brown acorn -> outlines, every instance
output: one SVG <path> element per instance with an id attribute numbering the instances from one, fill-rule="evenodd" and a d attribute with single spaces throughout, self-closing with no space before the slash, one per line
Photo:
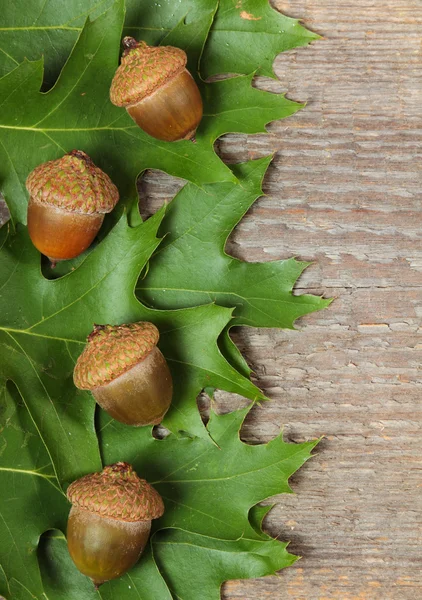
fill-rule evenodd
<path id="1" fill-rule="evenodd" d="M 151 520 L 161 517 L 164 511 L 163 499 L 154 488 L 136 474 L 131 465 L 123 462 L 119 462 L 104 468 L 101 472 L 87 475 L 73 482 L 67 490 L 67 496 L 72 505 L 68 520 L 67 531 L 67 542 L 70 555 L 78 570 L 92 579 L 96 587 L 109 580 L 117 578 L 133 567 L 138 560 L 148 540 L 151 527 Z"/>
<path id="2" fill-rule="evenodd" d="M 87 345 L 77 361 L 74 371 L 74 384 L 80 389 L 90 390 L 99 405 L 115 419 L 123 423 L 137 426 L 157 424 L 161 422 L 171 403 L 173 388 L 171 374 L 165 359 L 156 345 L 159 338 L 159 330 L 150 322 L 139 322 L 125 325 L 95 325 L 93 331 L 88 337 Z"/>
<path id="3" fill-rule="evenodd" d="M 199 90 L 193 78 L 186 68 L 187 56 L 183 50 L 170 46 L 150 47 L 144 41 L 138 42 L 132 37 L 125 37 L 123 41 L 124 51 L 121 62 L 113 79 L 110 91 L 111 102 L 117 106 L 124 107 L 138 126 L 150 135 L 160 140 L 171 141 L 193 139 L 203 114 L 203 106 Z"/>
<path id="4" fill-rule="evenodd" d="M 119 193 L 109 176 L 96 166 L 87 154 L 79 150 L 73 150 L 61 158 L 44 163 L 35 168 L 27 178 L 26 185 L 30 198 L 28 209 L 28 231 L 34 245 L 43 254 L 50 258 L 52 263 L 76 257 L 89 247 L 101 227 L 105 214 L 112 210 L 119 200 Z"/>

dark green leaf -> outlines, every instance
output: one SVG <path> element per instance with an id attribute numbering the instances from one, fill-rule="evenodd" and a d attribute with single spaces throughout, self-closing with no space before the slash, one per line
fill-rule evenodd
<path id="1" fill-rule="evenodd" d="M 292 565 L 297 559 L 286 551 L 286 545 L 270 538 L 265 542 L 244 538 L 234 541 L 220 540 L 181 531 L 167 530 L 158 536 L 154 544 L 156 561 L 176 599 L 193 600 L 199 598 L 203 600 L 220 600 L 220 587 L 228 579 L 242 579 L 275 574 L 277 570 Z"/>
<path id="2" fill-rule="evenodd" d="M 166 512 L 160 521 L 160 527 L 177 528 L 206 536 L 232 540 L 242 537 L 257 538 L 256 530 L 250 525 L 248 516 L 251 506 L 276 493 L 289 493 L 288 479 L 310 456 L 310 452 L 317 442 L 309 442 L 302 444 L 286 444 L 280 435 L 267 444 L 249 446 L 239 439 L 239 430 L 250 407 L 239 411 L 219 416 L 212 412 L 207 428 L 214 444 L 210 445 L 207 439 L 185 437 L 180 439 L 172 435 L 161 441 L 151 437 L 148 431 L 127 428 L 115 422 L 105 422 L 101 434 L 101 445 L 104 462 L 108 464 L 116 461 L 123 454 L 156 488 L 165 500 Z"/>
<path id="3" fill-rule="evenodd" d="M 266 575 L 291 564 L 296 558 L 286 552 L 285 545 L 262 533 L 259 526 L 267 509 L 255 510 L 251 523 L 248 517 L 251 506 L 272 494 L 289 491 L 288 477 L 308 459 L 315 442 L 300 444 L 285 444 L 280 437 L 264 445 L 250 446 L 239 441 L 239 429 L 248 409 L 222 416 L 212 414 L 208 427 L 215 444 L 211 445 L 201 438 L 177 438 L 173 435 L 161 441 L 152 438 L 148 428 L 129 428 L 102 417 L 101 443 L 105 463 L 121 460 L 132 461 L 141 476 L 147 477 L 164 496 L 167 513 L 155 523 L 155 532 L 151 539 L 153 553 L 147 550 L 139 563 L 125 577 L 101 586 L 100 596 L 106 600 L 141 597 L 147 600 L 170 598 L 167 587 L 183 598 L 196 600 L 200 581 L 203 585 L 203 598 L 217 598 L 221 582 L 231 578 L 243 578 Z M 53 599 L 86 600 L 96 597 L 92 584 L 75 569 L 64 545 L 65 522 L 68 504 L 60 490 L 41 437 L 15 389 L 4 394 L 6 402 L 0 469 L 2 496 L 0 500 L 0 556 L 4 577 L 0 579 L 0 593 L 16 600 L 46 597 Z M 41 534 L 52 529 L 58 530 L 45 535 L 38 544 Z M 21 515 L 31 515 L 31 519 L 23 519 Z"/>
<path id="4" fill-rule="evenodd" d="M 185 186 L 169 206 L 160 230 L 166 237 L 150 262 L 148 274 L 138 283 L 137 291 L 141 299 L 153 307 L 161 308 L 193 306 L 211 301 L 223 306 L 235 307 L 235 324 L 259 327 L 274 327 L 291 328 L 298 317 L 323 308 L 331 302 L 320 297 L 307 295 L 296 296 L 292 294 L 293 285 L 308 264 L 293 259 L 260 263 L 248 263 L 234 258 L 226 254 L 224 249 L 228 236 L 258 196 L 262 194 L 261 183 L 270 158 L 258 160 L 232 167 L 240 185 L 220 184 L 208 186 L 203 190 L 191 185 Z"/>
<path id="5" fill-rule="evenodd" d="M 282 15 L 272 8 L 267 0 L 220 0 L 219 7 L 205 50 L 201 66 L 201 73 L 206 77 L 220 73 L 242 73 L 247 74 L 257 71 L 258 74 L 273 77 L 273 62 L 276 55 L 290 49 L 308 44 L 319 36 L 307 30 L 296 20 Z"/>
<path id="6" fill-rule="evenodd" d="M 172 143 L 160 142 L 143 133 L 130 118 L 124 109 L 113 106 L 108 99 L 110 83 L 117 65 L 124 13 L 122 0 L 117 0 L 109 10 L 92 23 L 88 23 L 81 33 L 79 39 L 54 88 L 47 93 L 39 93 L 43 75 L 43 62 L 24 62 L 0 80 L 0 99 L 2 109 L 0 119 L 0 174 L 2 181 L 2 191 L 10 209 L 13 221 L 25 223 L 27 200 L 25 181 L 31 170 L 41 162 L 56 158 L 74 148 L 83 149 L 109 174 L 118 186 L 123 199 L 131 196 L 133 183 L 139 173 L 148 168 L 156 168 L 189 180 L 198 185 L 220 181 L 235 181 L 233 174 L 218 158 L 213 149 L 214 141 L 222 134 L 230 131 L 251 132 L 265 131 L 265 124 L 274 119 L 284 117 L 296 111 L 300 106 L 280 96 L 252 89 L 250 76 L 201 86 L 205 104 L 205 116 L 197 134 L 197 144 L 186 141 Z M 166 40 L 186 47 L 193 60 L 197 60 L 202 48 L 201 42 L 197 43 L 195 33 L 202 42 L 207 30 L 199 19 L 186 24 L 180 23 L 169 35 Z M 206 12 L 209 26 L 213 13 L 213 7 L 209 6 Z"/>
<path id="7" fill-rule="evenodd" d="M 113 4 L 113 0 L 68 0 L 64 3 L 60 0 L 17 0 L 2 6 L 2 26 L 0 30 L 0 77 L 12 70 L 25 59 L 34 61 L 44 57 L 45 63 L 45 77 L 48 87 L 54 83 L 83 27 L 85 19 L 89 16 L 93 20 L 108 10 Z M 217 0 L 203 0 L 199 3 L 194 0 L 185 0 L 179 3 L 172 0 L 161 0 L 157 3 L 146 0 L 127 0 L 124 35 L 129 35 L 155 45 L 160 43 L 175 44 L 187 50 L 195 70 L 218 3 Z"/>
<path id="8" fill-rule="evenodd" d="M 118 0 L 106 13 L 85 27 L 58 81 L 52 90 L 45 94 L 40 93 L 43 71 L 41 62 L 23 63 L 0 81 L 0 102 L 2 109 L 0 119 L 0 172 L 3 193 L 15 222 L 25 222 L 27 199 L 24 183 L 29 172 L 41 162 L 55 158 L 74 148 L 80 148 L 87 152 L 100 167 L 107 171 L 118 186 L 123 199 L 130 196 L 138 173 L 149 167 L 160 168 L 172 174 L 194 181 L 198 184 L 222 180 L 234 180 L 233 174 L 217 157 L 213 149 L 214 139 L 200 133 L 196 144 L 186 141 L 170 143 L 160 142 L 143 133 L 134 123 L 124 109 L 113 106 L 109 99 L 109 87 L 118 63 L 121 33 L 124 13 L 123 0 Z"/>
<path id="9" fill-rule="evenodd" d="M 174 400 L 166 422 L 173 430 L 184 429 L 201 436 L 204 432 L 195 404 L 196 395 L 212 381 L 217 387 L 242 394 L 252 399 L 261 397 L 260 393 L 250 382 L 227 363 L 219 351 L 216 340 L 231 318 L 231 310 L 211 305 L 188 310 L 169 312 L 148 310 L 138 303 L 132 291 L 140 271 L 157 245 L 156 231 L 162 216 L 162 212 L 135 228 L 129 228 L 124 217 L 104 241 L 69 275 L 53 281 L 46 280 L 39 270 L 39 255 L 30 242 L 24 229 L 5 244 L 0 269 L 0 284 L 3 292 L 0 301 L 0 347 L 3 358 L 0 369 L 0 384 L 10 378 L 16 383 L 49 453 L 56 473 L 61 481 L 67 481 L 98 466 L 93 418 L 94 404 L 89 394 L 76 392 L 72 382 L 73 366 L 94 323 L 120 323 L 151 319 L 161 330 L 161 347 L 174 373 L 175 387 Z"/>
<path id="10" fill-rule="evenodd" d="M 68 507 L 67 502 L 59 486 L 49 454 L 41 440 L 39 432 L 25 404 L 14 386 L 10 386 L 1 388 L 0 487 L 1 491 L 0 502 L 0 573 L 4 574 L 0 579 L 0 594 L 11 599 L 42 598 L 42 584 L 38 568 L 36 549 L 39 537 L 48 529 L 54 527 L 61 528 L 65 526 Z"/>

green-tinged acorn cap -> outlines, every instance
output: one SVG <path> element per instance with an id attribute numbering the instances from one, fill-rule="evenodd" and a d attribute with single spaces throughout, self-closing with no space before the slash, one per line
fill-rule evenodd
<path id="1" fill-rule="evenodd" d="M 79 150 L 73 150 L 60 159 L 49 161 L 38 166 L 31 172 L 26 181 L 26 187 L 33 201 L 42 204 L 46 204 L 72 212 L 89 214 L 110 212 L 118 202 L 119 198 L 118 190 L 111 180 L 109 176 L 96 166 L 87 154 Z"/>
<path id="2" fill-rule="evenodd" d="M 158 329 L 150 322 L 139 322 L 125 325 L 95 325 L 93 331 L 88 337 L 88 343 L 77 361 L 74 372 L 74 382 L 77 388 L 90 390 L 106 384 L 112 381 L 146 358 L 156 345 L 159 338 Z"/>
<path id="3" fill-rule="evenodd" d="M 105 467 L 101 472 L 89 474 L 73 482 L 67 490 L 67 496 L 72 505 L 101 516 L 129 522 L 145 521 L 158 518 L 164 513 L 164 505 L 160 495 L 146 480 L 139 478 L 129 463 L 119 462 Z"/>
<path id="4" fill-rule="evenodd" d="M 124 37 L 123 44 L 126 48 L 123 54 L 122 59 L 113 79 L 110 91 L 110 99 L 113 104 L 124 107 L 135 104 L 151 94 L 173 77 L 185 69 L 187 59 L 185 51 L 175 47 L 169 46 L 150 47 L 144 42 L 138 42 L 130 37 Z"/>

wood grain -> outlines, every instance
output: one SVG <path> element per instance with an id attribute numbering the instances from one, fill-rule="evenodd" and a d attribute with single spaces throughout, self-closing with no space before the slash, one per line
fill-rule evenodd
<path id="1" fill-rule="evenodd" d="M 290 98 L 309 102 L 303 112 L 269 126 L 270 135 L 226 137 L 217 144 L 222 155 L 229 162 L 253 159 L 278 151 L 264 183 L 267 196 L 258 201 L 230 239 L 229 252 L 248 261 L 270 260 L 292 256 L 315 261 L 301 279 L 296 292 L 310 291 L 338 298 L 328 310 L 302 320 L 297 331 L 239 329 L 233 335 L 255 371 L 256 381 L 273 400 L 253 410 L 244 427 L 243 438 L 254 443 L 267 441 L 278 433 L 283 423 L 286 440 L 299 441 L 325 435 L 315 456 L 291 481 L 297 495 L 276 497 L 276 506 L 265 521 L 268 532 L 292 541 L 290 549 L 304 558 L 278 577 L 224 584 L 224 600 L 414 600 L 422 597 L 421 547 L 422 503 L 421 399 L 422 395 L 422 264 L 421 221 L 422 73 L 421 46 L 422 14 L 420 0 L 275 0 L 274 5 L 284 13 L 304 20 L 305 24 L 325 37 L 311 46 L 279 56 L 274 64 L 279 80 L 258 79 L 257 86 L 272 91 L 287 91 Z M 172 199 L 181 182 L 160 173 L 148 172 L 141 183 L 144 215 L 151 214 L 163 201 Z M 223 412 L 243 404 L 241 398 L 217 392 L 215 407 Z"/>

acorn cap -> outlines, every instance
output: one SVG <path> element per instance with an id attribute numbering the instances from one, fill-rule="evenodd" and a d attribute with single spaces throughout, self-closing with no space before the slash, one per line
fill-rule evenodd
<path id="1" fill-rule="evenodd" d="M 119 193 L 109 176 L 96 166 L 87 154 L 79 150 L 73 150 L 60 159 L 49 161 L 38 166 L 31 172 L 26 181 L 26 187 L 33 201 L 40 204 L 49 205 L 69 211 L 87 214 L 102 213 L 109 213 L 119 201 Z"/>
<path id="2" fill-rule="evenodd" d="M 121 63 L 117 70 L 113 79 L 110 91 L 110 99 L 113 104 L 124 107 L 135 104 L 151 94 L 169 80 L 184 70 L 187 62 L 186 52 L 176 47 L 168 46 L 151 47 L 144 42 L 138 42 L 133 38 L 125 37 L 122 42 L 126 49 L 122 57 Z"/>
<path id="3" fill-rule="evenodd" d="M 145 521 L 158 518 L 164 513 L 164 505 L 160 495 L 146 480 L 139 478 L 131 465 L 124 462 L 118 462 L 104 468 L 101 472 L 89 474 L 73 482 L 67 490 L 67 498 L 74 506 L 101 516 L 129 522 Z"/>
<path id="4" fill-rule="evenodd" d="M 139 322 L 125 325 L 94 325 L 94 330 L 88 337 L 88 342 L 84 350 L 78 359 L 74 371 L 74 384 L 80 389 L 86 389 L 90 390 L 106 384 L 112 381 L 146 358 L 156 345 L 159 339 L 158 329 L 150 322 Z"/>

